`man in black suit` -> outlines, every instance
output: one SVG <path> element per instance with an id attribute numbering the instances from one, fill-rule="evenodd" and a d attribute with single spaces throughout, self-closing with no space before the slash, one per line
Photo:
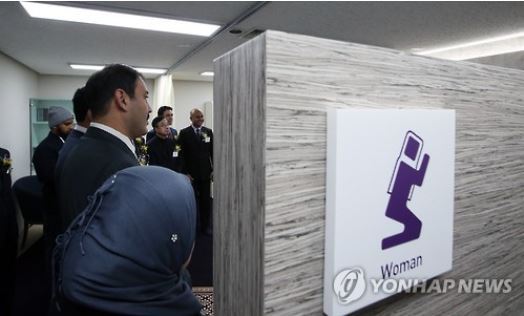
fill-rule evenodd
<path id="1" fill-rule="evenodd" d="M 159 116 L 153 119 L 152 124 L 156 135 L 147 143 L 147 150 L 149 157 L 149 165 L 161 166 L 180 173 L 180 160 L 179 153 L 181 149 L 174 138 L 170 137 L 171 135 L 167 121 L 164 117 Z"/>
<path id="2" fill-rule="evenodd" d="M 2 255 L 0 262 L 0 280 L 2 280 L 0 287 L 0 315 L 11 315 L 11 311 L 14 299 L 16 263 L 18 244 L 18 230 L 16 216 L 16 211 L 13 196 L 11 189 L 11 161 L 9 151 L 0 147 L 0 252 Z"/>
<path id="3" fill-rule="evenodd" d="M 211 234 L 211 201 L 210 190 L 213 167 L 213 135 L 212 130 L 203 126 L 204 120 L 204 116 L 201 110 L 197 109 L 193 109 L 190 113 L 191 126 L 181 130 L 178 139 L 181 148 L 182 164 L 182 173 L 186 174 L 190 177 L 195 192 L 195 196 L 198 203 L 198 214 L 201 231 L 207 234 Z"/>
<path id="4" fill-rule="evenodd" d="M 64 143 L 74 126 L 73 116 L 67 109 L 60 107 L 52 107 L 49 109 L 48 120 L 50 131 L 47 136 L 35 149 L 33 157 L 33 163 L 39 180 L 43 185 L 44 196 L 54 196 L 54 174 L 56 165 L 60 151 Z"/>
<path id="5" fill-rule="evenodd" d="M 39 180 L 42 184 L 42 191 L 46 207 L 46 211 L 44 215 L 44 235 L 46 242 L 46 249 L 50 259 L 50 254 L 54 246 L 54 241 L 57 235 L 62 232 L 60 230 L 61 225 L 56 196 L 56 187 L 54 175 L 59 152 L 68 136 L 73 128 L 73 116 L 67 109 L 60 107 L 50 107 L 48 117 L 48 123 L 50 130 L 47 137 L 36 147 L 33 157 L 33 162 L 35 170 Z"/>
<path id="6" fill-rule="evenodd" d="M 70 223 L 88 204 L 88 199 L 105 180 L 118 171 L 138 164 L 134 146 L 131 140 L 145 134 L 147 130 L 147 119 L 151 109 L 148 103 L 148 91 L 143 76 L 134 69 L 128 66 L 117 64 L 113 64 L 92 75 L 86 83 L 87 102 L 90 107 L 93 120 L 86 133 L 64 161 L 62 172 L 59 176 L 59 202 L 65 229 Z"/>
<path id="7" fill-rule="evenodd" d="M 56 166 L 55 174 L 59 175 L 63 166 L 63 162 L 73 148 L 78 144 L 81 137 L 86 133 L 87 129 L 90 125 L 92 119 L 91 112 L 86 101 L 85 87 L 77 89 L 72 99 L 73 103 L 73 109 L 77 124 L 68 136 L 64 144 L 60 150 L 58 160 Z"/>
<path id="8" fill-rule="evenodd" d="M 42 191 L 44 199 L 45 209 L 43 216 L 45 267 L 44 281 L 48 292 L 46 298 L 50 298 L 52 273 L 51 267 L 52 257 L 52 252 L 55 245 L 55 239 L 61 232 L 61 226 L 62 226 L 56 194 L 55 169 L 58 158 L 59 152 L 63 145 L 65 140 L 70 133 L 73 127 L 73 116 L 67 109 L 60 107 L 50 107 L 48 114 L 48 124 L 50 131 L 47 137 L 36 147 L 33 157 L 33 164 L 39 180 L 42 184 Z"/>

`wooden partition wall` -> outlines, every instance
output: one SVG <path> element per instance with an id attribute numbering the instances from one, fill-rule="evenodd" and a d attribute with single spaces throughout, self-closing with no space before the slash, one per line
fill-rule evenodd
<path id="1" fill-rule="evenodd" d="M 443 108 L 456 110 L 456 155 L 453 271 L 441 277 L 458 278 L 513 278 L 513 290 L 506 294 L 423 294 L 399 295 L 359 313 L 367 315 L 520 315 L 524 306 L 524 71 L 463 62 L 453 62 L 411 55 L 393 50 L 279 32 L 269 31 L 215 60 L 214 96 L 215 156 L 214 217 L 214 273 L 215 315 L 322 315 L 325 195 L 326 139 L 326 111 L 331 108 Z"/>

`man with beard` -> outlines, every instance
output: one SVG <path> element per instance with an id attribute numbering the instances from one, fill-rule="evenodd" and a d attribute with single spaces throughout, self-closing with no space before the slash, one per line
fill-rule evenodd
<path id="1" fill-rule="evenodd" d="M 61 107 L 50 107 L 48 114 L 48 125 L 51 130 L 48 135 L 36 148 L 33 157 L 33 162 L 38 179 L 43 185 L 42 190 L 45 206 L 45 210 L 43 215 L 44 223 L 45 271 L 45 283 L 50 295 L 51 291 L 51 259 L 56 237 L 61 233 L 61 223 L 56 194 L 56 187 L 54 175 L 59 153 L 67 137 L 73 128 L 73 115 L 67 110 Z"/>
<path id="2" fill-rule="evenodd" d="M 61 226 L 59 220 L 54 177 L 55 169 L 59 155 L 59 152 L 69 134 L 74 127 L 73 120 L 73 116 L 67 109 L 60 107 L 50 107 L 48 114 L 48 123 L 50 130 L 48 135 L 36 148 L 33 157 L 33 162 L 37 176 L 43 187 L 42 191 L 46 205 L 47 214 L 44 214 L 44 232 L 46 243 L 52 249 L 53 239 L 60 233 L 59 228 Z"/>
<path id="3" fill-rule="evenodd" d="M 108 177 L 125 168 L 138 165 L 134 145 L 131 140 L 145 134 L 147 130 L 147 119 L 151 109 L 148 103 L 148 90 L 142 75 L 134 69 L 128 66 L 119 64 L 112 64 L 93 74 L 88 80 L 85 87 L 87 97 L 86 101 L 90 108 L 92 117 L 92 122 L 86 133 L 65 159 L 61 173 L 58 178 L 60 211 L 64 222 L 63 231 L 67 228 L 70 223 L 88 204 L 88 199 Z"/>

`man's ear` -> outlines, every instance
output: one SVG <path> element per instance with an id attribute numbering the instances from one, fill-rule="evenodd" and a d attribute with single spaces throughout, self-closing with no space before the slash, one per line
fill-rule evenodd
<path id="1" fill-rule="evenodd" d="M 129 101 L 127 93 L 122 89 L 116 89 L 114 93 L 114 97 L 117 108 L 123 111 L 127 111 L 128 110 L 127 107 L 129 105 Z"/>
<path id="2" fill-rule="evenodd" d="M 88 122 L 92 122 L 93 119 L 92 114 L 92 113 L 91 109 L 88 109 L 86 115 L 86 119 Z"/>

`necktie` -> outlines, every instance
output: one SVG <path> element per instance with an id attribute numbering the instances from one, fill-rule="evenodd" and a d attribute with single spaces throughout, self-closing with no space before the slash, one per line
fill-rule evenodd
<path id="1" fill-rule="evenodd" d="M 201 129 L 199 128 L 196 129 L 197 136 L 201 136 Z"/>

